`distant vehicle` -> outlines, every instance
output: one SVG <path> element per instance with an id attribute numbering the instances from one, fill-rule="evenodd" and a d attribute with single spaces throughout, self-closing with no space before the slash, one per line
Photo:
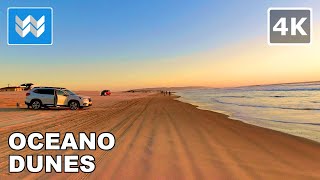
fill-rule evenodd
<path id="1" fill-rule="evenodd" d="M 86 97 L 78 95 L 68 89 L 56 87 L 36 87 L 27 92 L 26 95 L 25 103 L 30 109 L 30 107 L 35 110 L 41 109 L 43 107 L 68 107 L 72 110 L 76 110 L 80 108 L 92 106 L 92 101 L 90 97 Z"/>
<path id="2" fill-rule="evenodd" d="M 101 96 L 110 96 L 111 95 L 111 91 L 109 90 L 104 90 L 101 92 Z"/>

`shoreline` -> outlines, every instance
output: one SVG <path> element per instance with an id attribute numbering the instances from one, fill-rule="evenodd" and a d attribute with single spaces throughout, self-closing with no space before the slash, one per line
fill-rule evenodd
<path id="1" fill-rule="evenodd" d="M 248 123 L 243 119 L 238 118 L 238 119 L 233 117 L 226 112 L 217 110 L 213 110 L 202 108 L 198 105 L 187 102 L 185 102 L 178 99 L 182 96 L 174 95 L 177 96 L 173 98 L 173 99 L 182 103 L 183 103 L 194 106 L 197 109 L 202 111 L 206 111 L 215 113 L 220 114 L 226 116 L 227 119 L 231 121 L 235 121 L 243 123 L 247 125 L 248 125 L 273 131 L 279 133 L 281 133 L 285 135 L 293 136 L 297 138 L 302 138 L 303 140 L 310 141 L 315 143 L 320 144 L 320 142 L 310 139 L 300 136 L 299 136 L 292 134 L 276 130 L 269 128 Z"/>
<path id="2" fill-rule="evenodd" d="M 254 126 L 272 130 L 297 137 L 303 138 L 308 140 L 313 141 L 317 143 L 320 143 L 320 139 L 318 138 L 312 137 L 308 137 L 307 134 L 303 134 L 299 135 L 297 133 L 289 132 L 291 131 L 286 131 L 286 129 L 282 128 L 272 128 L 271 126 L 267 126 L 259 125 L 258 121 L 273 123 L 286 124 L 288 123 L 286 122 L 285 122 L 273 120 L 265 119 L 267 120 L 257 119 L 252 119 L 243 117 L 243 118 L 232 115 L 232 112 L 230 112 L 222 110 L 212 109 L 206 108 L 202 108 L 201 105 L 197 105 L 197 102 L 188 102 L 188 100 L 184 100 L 183 96 L 174 94 L 177 96 L 177 100 L 180 102 L 181 102 L 193 105 L 198 109 L 200 110 L 204 110 L 222 114 L 227 116 L 228 118 L 229 119 L 237 121 L 240 121 L 246 124 L 252 125 Z"/>
<path id="3" fill-rule="evenodd" d="M 110 179 L 204 179 L 282 179 L 286 177 L 296 179 L 319 179 L 320 156 L 318 156 L 320 149 L 320 144 L 310 140 L 276 131 L 252 125 L 239 121 L 230 119 L 227 115 L 197 108 L 191 104 L 179 101 L 173 96 L 164 96 L 159 94 L 143 93 L 115 93 L 109 97 L 102 97 L 96 94 L 84 93 L 90 95 L 94 101 L 92 108 L 75 112 L 66 110 L 46 110 L 34 111 L 25 109 L 12 111 L 0 111 L 0 121 L 3 125 L 7 122 L 13 123 L 6 126 L 1 126 L 0 147 L 0 153 L 1 159 L 7 159 L 8 155 L 16 153 L 7 147 L 7 138 L 13 132 L 21 132 L 27 134 L 34 132 L 72 132 L 76 133 L 81 132 L 112 132 L 116 138 L 116 145 L 113 150 L 107 152 L 100 150 L 87 150 L 83 152 L 74 150 L 46 151 L 42 150 L 35 152 L 41 154 L 61 155 L 70 154 L 92 154 L 96 159 L 96 169 L 92 174 L 80 173 L 44 173 L 43 171 L 38 174 L 25 171 L 13 174 L 7 173 L 8 167 L 8 161 L 0 162 L 1 178 L 38 178 L 49 179 L 82 178 L 95 179 L 99 178 Z M 35 153 L 29 149 L 25 149 L 18 152 L 22 156 Z M 15 99 L 16 95 L 8 98 Z"/>

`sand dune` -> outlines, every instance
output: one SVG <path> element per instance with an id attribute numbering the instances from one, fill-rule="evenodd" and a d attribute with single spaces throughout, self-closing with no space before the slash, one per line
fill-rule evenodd
<path id="1" fill-rule="evenodd" d="M 15 103 L 23 98 L 23 93 L 0 93 L 0 99 L 5 97 L 8 101 L 0 101 L 0 154 L 1 158 L 0 167 L 1 178 L 20 178 L 63 179 L 67 178 L 112 179 L 224 179 L 230 178 L 235 179 L 281 179 L 285 178 L 298 179 L 320 179 L 319 169 L 320 165 L 320 144 L 305 139 L 250 125 L 241 122 L 228 119 L 227 116 L 213 112 L 200 110 L 191 105 L 174 100 L 174 98 L 157 94 L 137 93 L 115 93 L 110 97 L 100 97 L 97 92 L 81 92 L 92 97 L 94 102 L 93 108 L 77 111 L 72 111 L 61 109 L 34 111 L 15 107 Z M 11 133 L 16 131 L 28 134 L 35 131 L 40 132 L 63 132 L 71 131 L 75 133 L 80 132 L 112 132 L 116 137 L 116 147 L 110 151 L 75 151 L 71 150 L 61 151 L 31 151 L 27 149 L 17 152 L 22 155 L 31 154 L 93 154 L 96 159 L 96 169 L 93 174 L 77 173 L 53 173 L 47 174 L 43 173 L 33 174 L 26 171 L 18 174 L 8 174 L 8 155 L 18 153 L 9 149 L 7 142 L 8 137 Z"/>

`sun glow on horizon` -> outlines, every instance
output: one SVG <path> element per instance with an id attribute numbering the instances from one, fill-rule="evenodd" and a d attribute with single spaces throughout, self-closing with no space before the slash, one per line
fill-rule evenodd
<path id="1" fill-rule="evenodd" d="M 1 86 L 6 86 L 8 83 L 13 84 L 18 84 L 26 82 L 32 82 L 42 85 L 50 85 L 63 86 L 77 90 L 98 90 L 102 88 L 108 88 L 116 90 L 123 90 L 135 88 L 158 87 L 195 86 L 224 87 L 229 87 L 253 85 L 297 82 L 316 81 L 320 80 L 320 53 L 319 55 L 320 44 L 315 40 L 311 46 L 268 46 L 265 38 L 257 38 L 251 41 L 244 42 L 208 52 L 204 52 L 181 57 L 162 59 L 151 59 L 147 61 L 121 62 L 111 64 L 105 63 L 67 64 L 61 65 L 52 65 L 49 67 L 45 64 L 30 64 L 16 65 L 5 64 L 1 73 Z M 73 69 L 84 69 L 83 74 L 79 73 L 74 73 Z M 314 33 L 314 37 L 319 37 L 320 31 Z M 8 76 L 13 69 L 17 72 Z M 27 71 L 36 67 L 37 71 Z"/>

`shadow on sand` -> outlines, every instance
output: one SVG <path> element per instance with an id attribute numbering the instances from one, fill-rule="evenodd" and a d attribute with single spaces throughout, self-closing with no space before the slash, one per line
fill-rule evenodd
<path id="1" fill-rule="evenodd" d="M 40 110 L 36 110 L 25 108 L 19 108 L 13 107 L 11 108 L 0 108 L 0 112 L 16 112 L 31 111 L 37 112 L 40 111 L 40 112 L 47 111 L 62 111 L 71 110 L 68 108 L 41 108 Z"/>

